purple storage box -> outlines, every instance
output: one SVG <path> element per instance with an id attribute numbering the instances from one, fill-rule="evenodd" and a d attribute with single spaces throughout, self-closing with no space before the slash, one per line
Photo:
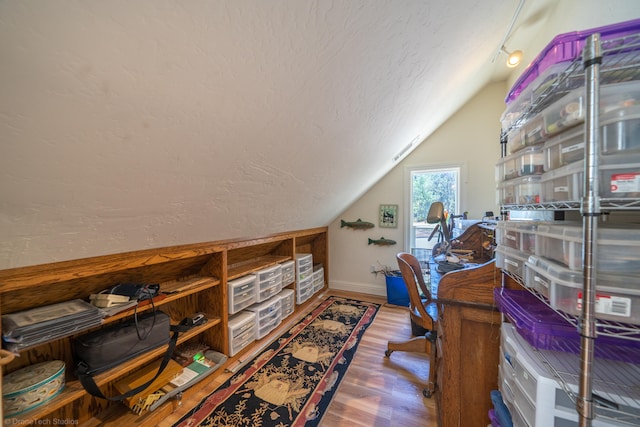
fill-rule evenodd
<path id="1" fill-rule="evenodd" d="M 494 288 L 494 299 L 498 308 L 509 320 L 515 327 L 516 331 L 532 346 L 537 349 L 569 352 L 576 354 L 580 352 L 580 336 L 576 327 L 572 325 L 559 314 L 527 290 L 518 290 Z M 597 336 L 594 355 L 598 358 L 616 360 L 640 365 L 640 333 L 626 339 L 607 336 Z"/>
<path id="2" fill-rule="evenodd" d="M 596 33 L 600 33 L 601 40 L 610 40 L 626 36 L 640 32 L 640 19 L 633 20 L 596 28 L 580 31 L 570 32 L 558 35 L 549 43 L 527 67 L 514 84 L 508 94 L 505 100 L 507 105 L 513 101 L 539 76 L 550 67 L 559 63 L 572 61 L 580 55 L 585 44 L 586 38 L 592 34 Z"/>

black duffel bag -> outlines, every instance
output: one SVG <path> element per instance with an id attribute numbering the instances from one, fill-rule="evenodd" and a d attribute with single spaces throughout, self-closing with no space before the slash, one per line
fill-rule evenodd
<path id="1" fill-rule="evenodd" d="M 73 344 L 77 364 L 76 373 L 84 388 L 94 396 L 115 401 L 124 399 L 140 392 L 150 385 L 160 374 L 165 368 L 171 357 L 177 341 L 178 333 L 189 328 L 181 325 L 170 326 L 170 317 L 162 311 L 151 311 L 138 316 L 129 321 L 105 327 L 99 330 L 76 338 Z M 157 373 L 153 379 L 137 388 L 122 395 L 111 397 L 105 397 L 99 389 L 91 376 L 115 367 L 135 357 L 168 343 L 169 346 Z M 169 336 L 172 330 L 174 335 Z"/>

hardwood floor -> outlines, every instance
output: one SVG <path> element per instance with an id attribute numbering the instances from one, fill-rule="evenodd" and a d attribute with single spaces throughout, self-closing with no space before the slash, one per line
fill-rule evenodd
<path id="1" fill-rule="evenodd" d="M 411 337 L 411 329 L 407 309 L 400 307 L 386 304 L 386 298 L 377 296 L 329 290 L 315 298 L 320 302 L 330 295 L 344 296 L 382 304 L 373 324 L 366 331 L 359 345 L 353 360 L 320 424 L 321 427 L 361 426 L 372 427 L 401 426 L 406 427 L 418 426 L 425 427 L 436 426 L 436 415 L 435 400 L 424 398 L 421 392 L 428 378 L 429 360 L 426 354 L 395 352 L 388 358 L 384 356 L 388 339 L 400 340 Z M 233 373 L 225 372 L 215 378 L 194 397 L 181 403 L 186 407 L 195 405 L 230 377 Z M 285 322 L 269 336 L 278 336 L 304 315 L 301 314 Z M 171 415 L 157 424 L 162 427 L 169 427 L 179 419 L 178 415 Z M 237 357 L 227 361 L 226 367 L 232 369 L 238 365 Z M 245 360 L 260 352 L 260 345 L 251 355 L 243 356 Z M 264 346 L 270 340 L 266 336 Z"/>

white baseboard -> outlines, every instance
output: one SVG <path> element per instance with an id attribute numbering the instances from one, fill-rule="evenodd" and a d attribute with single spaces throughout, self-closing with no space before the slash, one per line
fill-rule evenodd
<path id="1" fill-rule="evenodd" d="M 355 292 L 368 294 L 382 296 L 386 296 L 386 285 L 382 285 L 369 283 L 360 283 L 341 281 L 329 281 L 329 288 L 339 290 Z"/>

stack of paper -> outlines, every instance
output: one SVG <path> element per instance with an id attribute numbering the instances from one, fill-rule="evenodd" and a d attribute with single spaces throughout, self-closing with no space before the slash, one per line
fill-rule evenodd
<path id="1" fill-rule="evenodd" d="M 100 325 L 104 314 L 96 307 L 80 299 L 73 300 L 35 308 L 14 313 L 2 315 L 2 336 L 5 348 L 13 352 L 52 340 L 71 335 L 83 330 Z"/>

